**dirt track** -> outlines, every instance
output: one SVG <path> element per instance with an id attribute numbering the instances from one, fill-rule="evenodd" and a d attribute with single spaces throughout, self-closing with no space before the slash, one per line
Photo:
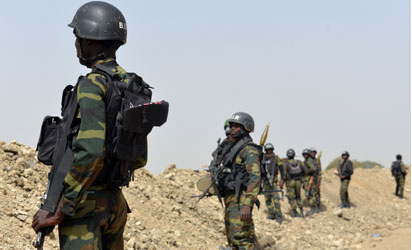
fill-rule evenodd
<path id="1" fill-rule="evenodd" d="M 410 249 L 411 244 L 410 233 L 411 224 L 410 175 L 407 176 L 405 192 L 406 199 L 401 200 L 393 195 L 395 184 L 387 169 L 356 169 L 348 192 L 354 208 L 341 210 L 336 208 L 339 201 L 339 181 L 331 171 L 324 172 L 322 188 L 322 213 L 303 219 L 290 217 L 290 208 L 286 199 L 280 204 L 285 216 L 285 222 L 281 225 L 267 219 L 263 196 L 258 197 L 263 205 L 260 210 L 254 209 L 255 226 L 259 242 L 266 249 Z M 223 210 L 215 197 L 204 199 L 196 205 L 191 195 L 199 193 L 195 190 L 195 181 L 206 173 L 176 168 L 172 166 L 159 176 L 154 176 L 146 170 L 139 170 L 130 188 L 123 190 L 133 212 L 130 214 L 125 234 L 126 249 L 217 249 L 219 245 L 225 245 L 226 241 L 223 231 Z M 2 222 L 0 226 L 1 236 L 0 249 L 32 249 L 31 243 L 36 236 L 30 227 L 31 217 L 40 204 L 40 198 L 45 190 L 48 167 L 37 163 L 33 149 L 16 143 L 5 145 L 0 144 L 0 217 Z M 59 246 L 55 236 L 46 240 L 45 249 L 55 249 Z M 379 234 L 379 238 L 371 238 L 372 234 Z"/>

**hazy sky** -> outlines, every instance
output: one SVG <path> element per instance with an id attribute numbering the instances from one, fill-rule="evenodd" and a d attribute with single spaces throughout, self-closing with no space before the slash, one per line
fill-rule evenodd
<path id="1" fill-rule="evenodd" d="M 153 100 L 165 99 L 170 102 L 169 121 L 161 128 L 155 128 L 149 138 L 149 170 L 157 174 L 174 161 L 178 167 L 197 169 L 209 162 L 218 137 L 224 137 L 223 122 L 236 111 L 246 111 L 254 117 L 257 130 L 251 135 L 258 141 L 266 123 L 271 124 L 268 142 L 275 144 L 275 151 L 284 157 L 288 148 L 294 148 L 299 156 L 305 147 L 315 147 L 324 151 L 323 162 L 324 167 L 344 150 L 349 150 L 353 159 L 378 161 L 388 167 L 397 153 L 404 155 L 405 162 L 410 163 L 411 153 L 411 126 L 410 1 L 368 0 L 314 1 L 228 1 L 109 1 L 122 11 L 126 18 L 128 27 L 128 43 L 118 51 L 118 61 L 126 70 L 136 72 L 155 88 Z M 0 97 L 0 140 L 9 141 L 13 139 L 32 146 L 37 143 L 41 122 L 44 115 L 59 115 L 61 92 L 66 84 L 75 84 L 78 76 L 90 71 L 78 63 L 75 52 L 73 31 L 67 26 L 77 10 L 85 1 L 15 1 L 2 2 L 2 12 L 0 16 L 1 40 L 0 52 L 3 58 L 0 63 L 2 75 Z"/>

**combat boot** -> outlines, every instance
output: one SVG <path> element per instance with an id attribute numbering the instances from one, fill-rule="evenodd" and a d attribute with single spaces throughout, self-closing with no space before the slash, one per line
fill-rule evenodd
<path id="1" fill-rule="evenodd" d="M 274 214 L 271 214 L 267 216 L 267 219 L 272 220 L 274 220 L 276 218 Z"/>
<path id="2" fill-rule="evenodd" d="M 316 208 L 316 213 L 320 213 L 321 211 L 320 206 L 319 204 Z"/>
<path id="3" fill-rule="evenodd" d="M 311 207 L 311 210 L 310 211 L 306 213 L 306 217 L 310 216 L 316 213 L 316 208 L 315 207 Z"/>
<path id="4" fill-rule="evenodd" d="M 219 246 L 219 250 L 233 250 L 232 247 L 228 246 L 230 247 L 227 247 Z"/>
<path id="5" fill-rule="evenodd" d="M 304 213 L 303 208 L 300 208 L 300 217 L 304 218 Z"/>
<path id="6" fill-rule="evenodd" d="M 298 217 L 299 215 L 297 211 L 296 210 L 296 209 L 291 210 L 293 211 L 293 213 L 292 217 Z"/>
<path id="7" fill-rule="evenodd" d="M 344 206 L 345 204 L 345 208 L 350 208 L 351 206 L 350 207 L 350 202 L 345 202 Z"/>
<path id="8" fill-rule="evenodd" d="M 276 217 L 276 221 L 280 224 L 284 221 L 283 220 L 282 214 L 278 214 Z"/>
<path id="9" fill-rule="evenodd" d="M 345 208 L 346 206 L 344 202 L 343 202 L 339 205 L 337 206 L 340 208 Z"/>

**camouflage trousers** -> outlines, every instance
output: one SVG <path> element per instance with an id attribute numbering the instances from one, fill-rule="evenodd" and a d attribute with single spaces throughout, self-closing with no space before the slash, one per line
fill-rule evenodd
<path id="1" fill-rule="evenodd" d="M 340 195 L 340 196 L 342 203 L 349 203 L 349 199 L 348 190 L 349 182 L 351 181 L 347 180 L 341 180 Z"/>
<path id="2" fill-rule="evenodd" d="M 396 184 L 396 195 L 403 196 L 404 187 L 405 179 L 405 175 L 402 174 L 400 175 L 395 176 Z"/>
<path id="3" fill-rule="evenodd" d="M 72 250 L 76 249 L 81 250 L 103 249 L 120 250 L 124 249 L 123 233 L 127 218 L 128 207 L 125 199 L 120 189 L 108 189 L 104 186 L 93 186 L 84 192 L 83 198 L 76 208 L 75 215 L 71 217 L 66 216 L 61 224 L 59 224 L 59 233 L 60 249 L 68 250 Z"/>
<path id="4" fill-rule="evenodd" d="M 269 215 L 279 215 L 281 216 L 282 214 L 280 206 L 280 200 L 279 193 L 275 191 L 277 187 L 277 182 L 274 182 L 271 186 L 269 182 L 265 181 L 264 182 L 263 193 L 265 198 L 265 202 L 268 210 Z"/>
<path id="5" fill-rule="evenodd" d="M 311 188 L 311 190 L 310 195 L 308 199 L 309 199 L 309 203 L 311 207 L 315 207 L 320 206 L 320 187 L 318 187 L 318 183 L 316 183 L 314 182 Z"/>
<path id="6" fill-rule="evenodd" d="M 256 244 L 255 233 L 253 219 L 252 216 L 249 221 L 241 221 L 240 216 L 240 212 L 242 207 L 244 203 L 245 196 L 243 195 L 240 196 L 240 200 L 239 204 L 234 194 L 227 194 L 224 199 L 225 207 L 224 215 L 225 223 L 225 228 L 228 244 L 235 250 L 252 250 L 256 249 Z M 251 212 L 253 212 L 253 208 Z"/>
<path id="7" fill-rule="evenodd" d="M 298 207 L 301 208 L 303 207 L 303 203 L 301 197 L 301 188 L 302 184 L 301 180 L 292 180 L 294 179 L 287 181 L 286 185 L 287 187 L 287 195 L 288 201 L 292 209 L 294 210 Z"/>
<path id="8" fill-rule="evenodd" d="M 307 192 L 305 191 L 307 190 L 310 178 L 310 176 L 305 176 L 303 177 L 302 178 L 302 187 L 304 190 L 305 195 L 306 199 L 308 199 L 309 202 L 309 197 Z"/>

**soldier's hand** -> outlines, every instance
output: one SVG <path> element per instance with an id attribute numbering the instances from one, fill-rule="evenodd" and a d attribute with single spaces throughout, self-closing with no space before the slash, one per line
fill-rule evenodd
<path id="1" fill-rule="evenodd" d="M 42 228 L 55 225 L 60 224 L 64 218 L 65 214 L 63 213 L 59 210 L 54 214 L 49 212 L 45 210 L 39 209 L 33 217 L 32 226 L 32 227 L 37 234 Z"/>
<path id="2" fill-rule="evenodd" d="M 251 207 L 246 205 L 243 205 L 240 212 L 241 212 L 241 221 L 246 221 L 250 220 L 251 216 Z"/>
<path id="3" fill-rule="evenodd" d="M 283 185 L 284 183 L 282 179 L 279 184 L 279 188 L 282 189 L 283 189 Z"/>

